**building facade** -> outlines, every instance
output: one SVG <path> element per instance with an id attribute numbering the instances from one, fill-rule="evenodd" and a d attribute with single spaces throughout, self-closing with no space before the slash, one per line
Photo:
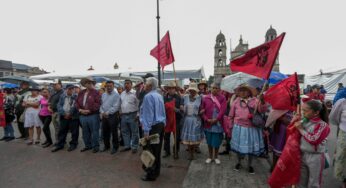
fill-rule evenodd
<path id="1" fill-rule="evenodd" d="M 28 77 L 36 75 L 44 74 L 49 73 L 44 70 L 39 68 L 40 67 L 33 67 L 23 64 L 12 63 L 11 61 L 1 60 L 0 61 L 0 77 L 9 76 L 15 76 Z"/>

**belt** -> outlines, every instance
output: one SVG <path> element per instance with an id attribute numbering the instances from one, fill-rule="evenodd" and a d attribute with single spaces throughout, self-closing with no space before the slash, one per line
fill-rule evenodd
<path id="1" fill-rule="evenodd" d="M 123 115 L 130 115 L 138 112 L 136 111 L 133 112 L 125 113 L 120 114 Z"/>

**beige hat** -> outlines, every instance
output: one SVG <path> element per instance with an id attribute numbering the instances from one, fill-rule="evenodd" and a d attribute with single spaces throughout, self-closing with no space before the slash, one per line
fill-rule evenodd
<path id="1" fill-rule="evenodd" d="M 80 82 L 83 87 L 85 87 L 85 84 L 88 82 L 92 82 L 94 86 L 96 83 L 96 81 L 91 77 L 85 77 L 87 78 L 82 78 Z"/>
<path id="2" fill-rule="evenodd" d="M 193 90 L 197 92 L 199 92 L 199 90 L 197 86 L 197 83 L 192 82 L 189 84 L 189 88 L 186 90 Z"/>
<path id="3" fill-rule="evenodd" d="M 155 160 L 155 156 L 147 150 L 144 150 L 141 155 L 140 157 L 142 162 L 143 163 L 145 167 L 149 168 L 150 167 L 154 164 Z"/>
<path id="4" fill-rule="evenodd" d="M 208 85 L 206 81 L 207 80 L 201 80 L 199 84 L 198 82 L 198 86 L 201 85 L 206 85 L 204 86 L 208 87 Z"/>
<path id="5" fill-rule="evenodd" d="M 256 89 L 252 87 L 247 84 L 241 84 L 243 85 L 239 85 L 237 89 L 236 87 L 236 91 L 238 91 L 243 88 L 247 89 L 252 95 L 252 96 L 256 96 L 258 92 L 257 91 Z"/>
<path id="6" fill-rule="evenodd" d="M 175 81 L 171 81 L 168 83 L 169 84 L 163 87 L 167 88 L 176 88 L 180 86 L 177 86 L 177 85 Z"/>

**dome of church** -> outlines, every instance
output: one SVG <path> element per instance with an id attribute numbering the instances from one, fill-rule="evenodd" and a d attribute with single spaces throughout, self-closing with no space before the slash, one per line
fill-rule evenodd
<path id="1" fill-rule="evenodd" d="M 242 36 L 240 36 L 239 43 L 234 50 L 234 51 L 239 52 L 246 52 L 247 50 L 247 44 L 244 44 L 243 41 Z"/>
<path id="2" fill-rule="evenodd" d="M 267 36 L 277 36 L 277 33 L 275 29 L 274 28 L 273 29 L 271 25 L 270 28 L 267 30 L 266 35 Z"/>
<path id="3" fill-rule="evenodd" d="M 224 34 L 222 34 L 221 30 L 220 33 L 217 35 L 216 39 L 217 41 L 221 40 L 225 41 L 225 37 Z"/>

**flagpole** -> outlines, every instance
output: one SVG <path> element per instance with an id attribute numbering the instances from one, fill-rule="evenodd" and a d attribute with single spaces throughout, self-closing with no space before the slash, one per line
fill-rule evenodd
<path id="1" fill-rule="evenodd" d="M 157 41 L 158 47 L 160 43 L 160 23 L 159 8 L 159 0 L 157 0 L 157 18 L 156 16 L 157 22 Z M 158 49 L 158 77 L 159 87 L 161 87 L 161 73 L 160 60 L 160 56 L 159 51 L 160 53 L 160 48 L 159 46 Z"/>
<path id="2" fill-rule="evenodd" d="M 177 122 L 175 126 L 174 142 L 174 159 L 177 159 L 178 158 L 177 151 Z M 173 61 L 173 66 L 174 80 L 177 88 L 177 85 L 178 87 L 176 76 L 175 64 Z"/>

